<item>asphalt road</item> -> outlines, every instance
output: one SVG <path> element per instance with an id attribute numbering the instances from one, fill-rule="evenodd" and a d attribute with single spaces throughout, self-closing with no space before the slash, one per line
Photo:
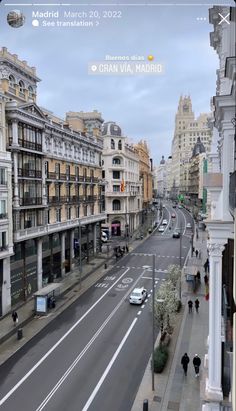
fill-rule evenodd
<path id="1" fill-rule="evenodd" d="M 51 410 L 60 411 L 130 411 L 133 402 L 152 349 L 152 317 L 151 313 L 152 281 L 152 254 L 156 254 L 155 284 L 157 289 L 165 278 L 169 264 L 180 264 L 180 240 L 172 238 L 173 231 L 177 228 L 182 228 L 182 265 L 190 247 L 191 230 L 186 230 L 186 224 L 193 221 L 184 209 L 174 209 L 166 204 L 163 217 L 169 221 L 164 233 L 155 232 L 130 254 L 124 257 L 97 283 L 93 286 L 51 323 L 45 329 L 0 367 L 0 411 L 10 411 L 14 410 L 31 411 Z M 142 306 L 131 306 L 127 300 L 133 287 L 143 285 L 148 291 L 148 298 Z M 172 213 L 177 216 L 171 219 Z"/>

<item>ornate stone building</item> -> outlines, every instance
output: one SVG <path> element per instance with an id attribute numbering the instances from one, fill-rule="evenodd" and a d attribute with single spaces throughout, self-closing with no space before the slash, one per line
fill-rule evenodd
<path id="1" fill-rule="evenodd" d="M 6 127 L 6 143 L 12 163 L 13 209 L 13 224 L 14 254 L 11 258 L 11 298 L 13 304 L 29 296 L 43 285 L 72 270 L 77 256 L 81 259 L 96 253 L 98 245 L 97 240 L 100 236 L 100 223 L 105 220 L 106 216 L 102 209 L 101 194 L 101 163 L 102 141 L 97 131 L 94 136 L 91 129 L 89 133 L 73 130 L 67 122 L 55 116 L 50 112 L 37 106 L 36 99 L 38 77 L 35 70 L 3 48 L 0 52 L 0 83 L 6 103 L 2 114 Z"/>
<path id="2" fill-rule="evenodd" d="M 142 202 L 143 200 L 142 208 L 146 210 L 151 203 L 153 195 L 153 180 L 149 150 L 146 141 L 141 140 L 138 144 L 134 145 L 138 153 L 139 159 L 139 163 L 140 177 L 142 185 Z"/>
<path id="3" fill-rule="evenodd" d="M 236 150 L 235 134 L 236 68 L 235 45 L 236 19 L 235 8 L 221 7 L 215 6 L 209 10 L 210 22 L 213 26 L 213 31 L 210 35 L 211 46 L 215 49 L 219 57 L 219 68 L 217 72 L 217 84 L 216 95 L 213 100 L 214 108 L 214 123 L 212 152 L 208 155 L 209 163 L 208 173 L 204 177 L 204 185 L 207 189 L 210 196 L 210 204 L 208 217 L 205 221 L 209 235 L 208 247 L 210 267 L 209 280 L 209 327 L 208 350 L 205 359 L 205 373 L 207 377 L 205 381 L 205 403 L 202 407 L 204 411 L 221 411 L 224 405 L 230 405 L 232 400 L 232 410 L 236 409 L 236 371 L 235 348 L 236 335 L 235 318 L 236 285 L 235 252 L 235 215 L 236 201 L 235 190 Z M 225 22 L 220 24 L 222 17 L 227 15 L 229 24 Z"/>
<path id="4" fill-rule="evenodd" d="M 189 162 L 192 155 L 192 151 L 194 146 L 199 136 L 205 147 L 207 153 L 210 151 L 212 135 L 211 127 L 209 125 L 210 114 L 200 114 L 196 119 L 193 111 L 192 110 L 192 104 L 190 96 L 181 97 L 179 101 L 178 110 L 175 119 L 175 128 L 174 137 L 172 141 L 172 165 L 171 176 L 172 196 L 176 196 L 179 194 L 187 194 L 187 190 L 189 185 Z"/>
<path id="5" fill-rule="evenodd" d="M 103 141 L 103 177 L 105 180 L 105 194 L 106 210 L 108 218 L 107 225 L 103 227 L 109 230 L 109 233 L 114 236 L 125 236 L 127 239 L 137 229 L 141 221 L 142 201 L 142 187 L 140 179 L 139 158 L 137 149 L 132 145 L 127 142 L 127 138 L 123 135 L 120 127 L 115 122 L 108 122 L 103 125 L 102 133 Z"/>

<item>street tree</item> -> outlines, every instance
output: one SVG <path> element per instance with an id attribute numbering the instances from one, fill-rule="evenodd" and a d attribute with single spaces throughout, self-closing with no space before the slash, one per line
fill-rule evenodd
<path id="1" fill-rule="evenodd" d="M 162 284 L 158 290 L 155 295 L 154 304 L 154 316 L 160 328 L 162 336 L 164 331 L 165 330 L 169 332 L 171 328 L 171 324 L 176 312 L 178 308 L 178 298 L 176 293 L 176 289 L 170 279 Z"/>
<path id="2" fill-rule="evenodd" d="M 167 276 L 167 280 L 171 281 L 175 288 L 176 288 L 178 283 L 179 283 L 181 276 L 181 270 L 179 266 L 180 265 L 169 265 L 167 271 L 168 272 Z"/>

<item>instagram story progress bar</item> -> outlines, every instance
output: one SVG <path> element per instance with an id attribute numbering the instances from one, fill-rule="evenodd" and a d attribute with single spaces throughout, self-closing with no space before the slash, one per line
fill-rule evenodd
<path id="1" fill-rule="evenodd" d="M 34 2 L 24 2 L 3 0 L 1 4 L 3 4 L 8 7 L 41 7 L 71 7 L 75 6 L 80 7 L 86 6 L 117 7 L 153 7 L 160 6 L 158 7 L 185 6 L 199 6 L 212 7 L 213 5 L 226 6 L 235 6 L 234 0 L 214 0 L 213 2 L 200 0 L 183 0 L 177 1 L 150 0 L 146 1 L 140 0 L 127 0 L 127 3 L 123 0 L 118 1 L 116 0 L 112 1 L 112 0 L 103 1 L 99 0 L 90 0 L 78 2 L 78 0 L 71 0 L 67 2 L 65 0 L 62 2 L 52 1 L 38 0 Z"/>

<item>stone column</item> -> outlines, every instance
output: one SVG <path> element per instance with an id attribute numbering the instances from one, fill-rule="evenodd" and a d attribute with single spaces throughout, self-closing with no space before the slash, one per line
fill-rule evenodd
<path id="1" fill-rule="evenodd" d="M 208 243 L 210 269 L 209 276 L 209 338 L 208 361 L 208 378 L 206 386 L 206 396 L 208 400 L 211 400 L 216 403 L 222 400 L 223 398 L 221 383 L 221 356 L 222 343 L 221 332 L 221 318 L 222 296 L 222 254 L 224 247 L 222 243 Z M 213 408 L 213 410 L 220 409 L 218 408 Z"/>
<path id="2" fill-rule="evenodd" d="M 18 140 L 18 122 L 17 120 L 13 120 L 12 125 L 12 134 L 13 140 L 12 144 L 13 146 L 17 146 L 19 145 Z"/>
<path id="3" fill-rule="evenodd" d="M 60 233 L 61 249 L 61 276 L 65 275 L 65 232 L 61 232 L 63 233 Z"/>
<path id="4" fill-rule="evenodd" d="M 14 207 L 19 207 L 19 193 L 18 176 L 18 154 L 19 153 L 15 152 L 13 154 L 13 162 L 14 180 L 14 184 L 13 182 L 14 190 L 14 200 L 13 198 Z"/>
<path id="5" fill-rule="evenodd" d="M 74 256 L 75 258 L 74 251 L 74 231 L 76 230 L 72 229 L 70 232 L 70 270 L 72 271 L 74 268 Z"/>
<path id="6" fill-rule="evenodd" d="M 42 238 L 38 238 L 37 241 L 37 287 L 39 291 L 42 287 L 42 276 L 43 272 L 42 263 L 43 257 L 42 252 L 42 248 L 43 240 Z"/>
<path id="7" fill-rule="evenodd" d="M 93 247 L 94 255 L 96 255 L 96 251 L 97 239 L 97 231 L 96 222 L 93 226 Z"/>
<path id="8" fill-rule="evenodd" d="M 10 266 L 10 257 L 8 257 L 3 259 L 3 275 L 2 294 L 2 315 L 4 315 L 11 310 L 11 285 Z"/>

